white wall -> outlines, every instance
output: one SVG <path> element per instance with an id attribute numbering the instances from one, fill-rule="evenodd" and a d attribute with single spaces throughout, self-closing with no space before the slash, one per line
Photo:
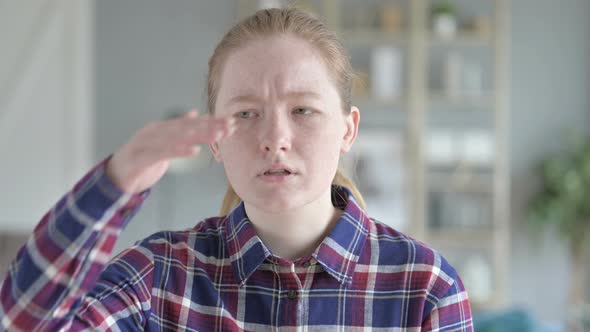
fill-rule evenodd
<path id="1" fill-rule="evenodd" d="M 93 20 L 91 2 L 71 0 L 45 1 L 10 1 L 0 2 L 0 129 L 0 205 L 0 229 L 15 232 L 27 232 L 31 230 L 44 212 L 89 166 L 94 153 L 92 140 L 92 92 L 91 53 L 92 39 L 90 34 Z"/>

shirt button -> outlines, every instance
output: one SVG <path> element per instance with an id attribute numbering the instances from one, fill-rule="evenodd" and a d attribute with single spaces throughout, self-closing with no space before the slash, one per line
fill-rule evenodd
<path id="1" fill-rule="evenodd" d="M 295 290 L 289 290 L 288 295 L 289 298 L 292 299 L 296 298 L 297 294 L 297 291 Z"/>
<path id="2" fill-rule="evenodd" d="M 133 211 L 131 208 L 125 208 L 127 209 L 123 209 L 120 213 L 120 216 L 124 218 L 126 218 L 130 216 Z"/>

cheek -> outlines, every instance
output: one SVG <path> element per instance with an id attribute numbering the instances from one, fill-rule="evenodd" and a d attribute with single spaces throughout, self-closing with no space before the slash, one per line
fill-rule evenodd
<path id="1" fill-rule="evenodd" d="M 319 145 L 328 150 L 340 145 L 342 138 L 342 131 L 340 126 L 333 122 L 324 122 L 320 123 L 316 123 L 312 124 L 303 128 L 303 135 L 311 139 L 312 138 L 315 142 L 320 143 Z"/>
<path id="2" fill-rule="evenodd" d="M 293 125 L 300 134 L 307 135 L 316 135 L 321 134 L 325 132 L 326 126 L 329 126 L 328 118 L 324 115 L 315 115 L 308 117 L 295 117 L 293 121 Z"/>
<path id="3" fill-rule="evenodd" d="M 334 128 L 329 126 L 328 127 L 324 126 L 323 128 L 307 132 L 304 134 L 300 135 L 300 147 L 307 159 L 314 160 L 312 161 L 320 167 L 332 168 L 333 166 L 338 164 L 338 160 L 340 156 L 341 145 L 338 131 Z"/>
<path id="4" fill-rule="evenodd" d="M 256 121 L 239 121 L 236 123 L 235 132 L 229 137 L 225 139 L 233 145 L 240 144 L 244 145 L 253 143 L 255 136 L 259 130 L 258 125 L 257 127 Z"/>
<path id="5" fill-rule="evenodd" d="M 245 142 L 245 136 L 241 135 L 236 131 L 231 137 L 226 137 L 223 141 L 219 142 L 219 151 L 224 161 L 230 159 L 235 158 L 237 154 L 244 150 Z"/>

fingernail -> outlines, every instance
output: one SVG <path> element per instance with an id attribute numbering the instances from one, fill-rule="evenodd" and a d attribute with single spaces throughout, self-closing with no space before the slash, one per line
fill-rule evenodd
<path id="1" fill-rule="evenodd" d="M 201 146 L 197 145 L 193 146 L 192 147 L 192 154 L 196 154 L 196 153 L 200 152 L 201 148 L 202 150 Z"/>

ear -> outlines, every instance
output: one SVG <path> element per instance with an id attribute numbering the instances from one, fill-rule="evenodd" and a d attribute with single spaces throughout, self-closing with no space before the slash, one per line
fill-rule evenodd
<path id="1" fill-rule="evenodd" d="M 220 154 L 218 143 L 216 142 L 212 143 L 210 143 L 209 146 L 210 150 L 216 161 L 221 163 L 222 161 L 221 152 Z"/>
<path id="2" fill-rule="evenodd" d="M 351 148 L 357 136 L 360 118 L 360 111 L 356 106 L 352 106 L 350 112 L 345 117 L 346 131 L 342 141 L 341 149 L 341 153 L 348 152 Z"/>

